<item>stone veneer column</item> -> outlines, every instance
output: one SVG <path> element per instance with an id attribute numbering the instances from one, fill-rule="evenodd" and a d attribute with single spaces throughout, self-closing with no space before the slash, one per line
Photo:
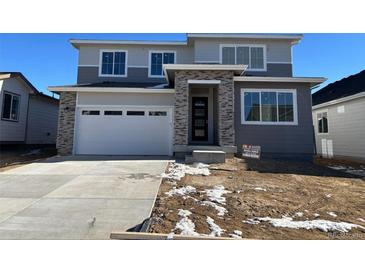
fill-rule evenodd
<path id="1" fill-rule="evenodd" d="M 59 112 L 58 125 L 57 142 L 56 146 L 59 155 L 72 155 L 73 151 L 73 145 L 74 129 L 75 119 L 76 97 L 76 92 L 61 92 L 60 95 Z"/>
<path id="2" fill-rule="evenodd" d="M 174 145 L 188 145 L 189 107 L 189 93 L 188 80 L 194 79 L 197 80 L 220 80 L 221 82 L 218 87 L 218 128 L 219 146 L 235 146 L 234 123 L 234 89 L 233 78 L 234 74 L 233 71 L 199 71 L 191 70 L 189 71 L 179 71 L 175 73 L 175 113 L 174 118 L 175 122 L 174 127 Z"/>

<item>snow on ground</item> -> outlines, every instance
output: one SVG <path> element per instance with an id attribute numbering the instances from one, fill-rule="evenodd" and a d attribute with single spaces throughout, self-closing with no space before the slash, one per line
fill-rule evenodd
<path id="1" fill-rule="evenodd" d="M 336 216 L 338 215 L 333 212 L 327 212 L 327 214 L 335 218 L 338 217 Z"/>
<path id="2" fill-rule="evenodd" d="M 196 192 L 196 188 L 191 186 L 185 186 L 183 187 L 178 188 L 174 187 L 169 191 L 165 193 L 167 195 L 171 197 L 171 196 L 176 195 L 184 196 L 191 193 L 195 193 Z"/>
<path id="3" fill-rule="evenodd" d="M 207 222 L 211 231 L 211 232 L 209 236 L 220 237 L 225 230 L 219 227 L 211 217 L 207 216 Z"/>
<path id="4" fill-rule="evenodd" d="M 27 153 L 20 155 L 23 156 L 37 155 L 41 153 L 41 149 L 34 149 L 32 150 Z"/>
<path id="5" fill-rule="evenodd" d="M 277 218 L 264 217 L 262 218 L 258 218 L 252 219 L 260 222 L 262 221 L 271 223 L 274 227 L 291 228 L 296 229 L 300 229 L 300 228 L 309 230 L 312 229 L 318 229 L 324 232 L 330 232 L 337 231 L 345 233 L 349 231 L 353 228 L 360 228 L 365 229 L 365 227 L 358 225 L 350 223 L 344 222 L 336 222 L 325 220 L 317 220 L 297 221 L 293 221 L 293 219 L 289 217 Z"/>
<path id="6" fill-rule="evenodd" d="M 327 194 L 325 195 L 327 198 L 331 198 L 333 196 L 331 194 Z"/>
<path id="7" fill-rule="evenodd" d="M 264 188 L 259 187 L 255 187 L 254 190 L 259 191 L 266 191 L 264 192 L 268 191 Z"/>
<path id="8" fill-rule="evenodd" d="M 186 174 L 195 175 L 201 175 L 206 176 L 210 175 L 209 166 L 210 165 L 199 163 L 195 163 L 191 166 L 180 163 L 172 163 L 167 172 L 162 174 L 162 178 L 165 178 L 178 181 L 182 179 Z"/>
<path id="9" fill-rule="evenodd" d="M 358 220 L 365 223 L 365 219 L 361 218 L 356 219 Z"/>
<path id="10" fill-rule="evenodd" d="M 220 204 L 225 205 L 226 201 L 226 198 L 222 196 L 225 194 L 230 193 L 232 192 L 230 191 L 225 190 L 224 186 L 220 185 L 219 185 L 217 186 L 216 186 L 212 189 L 207 189 L 204 191 L 212 202 L 216 202 Z"/>
<path id="11" fill-rule="evenodd" d="M 191 220 L 187 217 L 190 216 L 192 213 L 188 210 L 179 209 L 178 214 L 181 218 L 173 230 L 174 231 L 178 229 L 181 231 L 180 235 L 193 236 L 197 236 L 200 234 L 195 231 L 195 225 L 192 220 Z"/>
<path id="12" fill-rule="evenodd" d="M 254 225 L 254 224 L 258 224 L 261 222 L 259 220 L 251 219 L 247 219 L 249 220 L 244 220 L 241 222 Z"/>
<path id="13" fill-rule="evenodd" d="M 230 237 L 237 239 L 242 239 L 242 231 L 238 230 L 234 230 L 232 234 L 229 234 Z"/>
<path id="14" fill-rule="evenodd" d="M 213 202 L 209 201 L 203 201 L 202 203 L 201 201 L 201 205 L 209 206 L 214 208 L 214 209 L 218 211 L 217 215 L 220 216 L 224 216 L 225 213 L 227 213 L 227 209 L 221 206 L 220 206 Z"/>
<path id="15" fill-rule="evenodd" d="M 356 175 L 360 176 L 365 177 L 365 167 L 363 166 L 362 165 L 360 169 L 355 169 L 351 167 L 344 166 L 338 165 L 332 165 L 328 166 L 328 167 L 335 170 L 339 170 L 347 173 Z"/>
<path id="16" fill-rule="evenodd" d="M 302 217 L 304 215 L 303 212 L 297 212 L 296 211 L 295 216 L 300 217 Z"/>
<path id="17" fill-rule="evenodd" d="M 321 215 L 317 213 L 316 214 L 315 212 L 314 217 L 319 217 Z"/>

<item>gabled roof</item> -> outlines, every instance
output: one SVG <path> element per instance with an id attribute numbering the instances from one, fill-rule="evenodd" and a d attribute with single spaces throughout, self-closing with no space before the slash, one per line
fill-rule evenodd
<path id="1" fill-rule="evenodd" d="M 316 92 L 312 95 L 312 102 L 313 106 L 334 100 L 350 96 L 365 91 L 365 69 L 357 74 L 352 75 L 330 84 Z"/>
<path id="2" fill-rule="evenodd" d="M 30 81 L 28 81 L 26 77 L 20 72 L 0 72 L 0 80 L 3 80 L 12 78 L 17 77 L 21 78 L 21 79 L 34 93 L 38 94 L 40 93 L 38 89 L 37 89 L 32 85 Z"/>

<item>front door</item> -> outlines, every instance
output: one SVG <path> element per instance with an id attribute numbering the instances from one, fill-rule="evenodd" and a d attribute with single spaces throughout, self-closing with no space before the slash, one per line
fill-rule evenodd
<path id="1" fill-rule="evenodd" d="M 192 141 L 207 141 L 208 139 L 208 98 L 206 97 L 192 97 Z"/>

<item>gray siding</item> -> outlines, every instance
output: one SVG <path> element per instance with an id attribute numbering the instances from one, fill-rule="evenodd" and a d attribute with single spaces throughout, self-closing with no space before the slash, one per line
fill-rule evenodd
<path id="1" fill-rule="evenodd" d="M 28 122 L 26 144 L 55 144 L 56 142 L 57 131 L 58 115 L 58 102 L 39 96 L 30 96 L 29 103 Z"/>
<path id="2" fill-rule="evenodd" d="M 262 76 L 281 77 L 292 77 L 292 64 L 275 64 L 269 63 L 268 62 L 266 71 L 248 71 L 244 74 L 247 76 Z"/>
<path id="3" fill-rule="evenodd" d="M 311 107 L 311 94 L 309 85 L 301 84 L 267 83 L 245 83 L 235 82 L 235 128 L 236 142 L 239 153 L 243 144 L 257 145 L 261 146 L 263 157 L 286 157 L 300 159 L 310 159 L 314 151 L 314 146 Z M 298 125 L 245 125 L 241 124 L 241 88 L 246 88 L 293 89 L 297 89 L 297 95 Z"/>
<path id="4" fill-rule="evenodd" d="M 161 83 L 166 83 L 165 78 L 157 77 L 148 77 L 148 68 L 128 68 L 127 77 L 99 77 L 99 67 L 78 67 L 77 84 L 94 83 L 106 81 L 115 82 L 133 82 L 154 83 L 158 84 Z"/>
<path id="5" fill-rule="evenodd" d="M 14 93 L 20 96 L 19 121 L 15 122 L 0 119 L 0 142 L 25 142 L 25 137 L 27 118 L 28 105 L 29 91 L 25 85 L 20 82 L 18 78 L 11 78 L 4 80 L 0 81 L 0 96 L 1 118 L 2 116 L 2 112 L 4 91 Z"/>
<path id="6" fill-rule="evenodd" d="M 365 159 L 365 98 L 363 97 L 357 99 L 313 110 L 313 117 L 316 140 L 317 153 L 321 155 L 322 153 L 322 140 L 332 140 L 333 152 L 334 156 L 345 156 Z M 318 132 L 317 113 L 327 111 L 328 119 L 328 134 L 319 134 Z M 338 111 L 338 107 L 344 108 L 344 113 Z"/>

